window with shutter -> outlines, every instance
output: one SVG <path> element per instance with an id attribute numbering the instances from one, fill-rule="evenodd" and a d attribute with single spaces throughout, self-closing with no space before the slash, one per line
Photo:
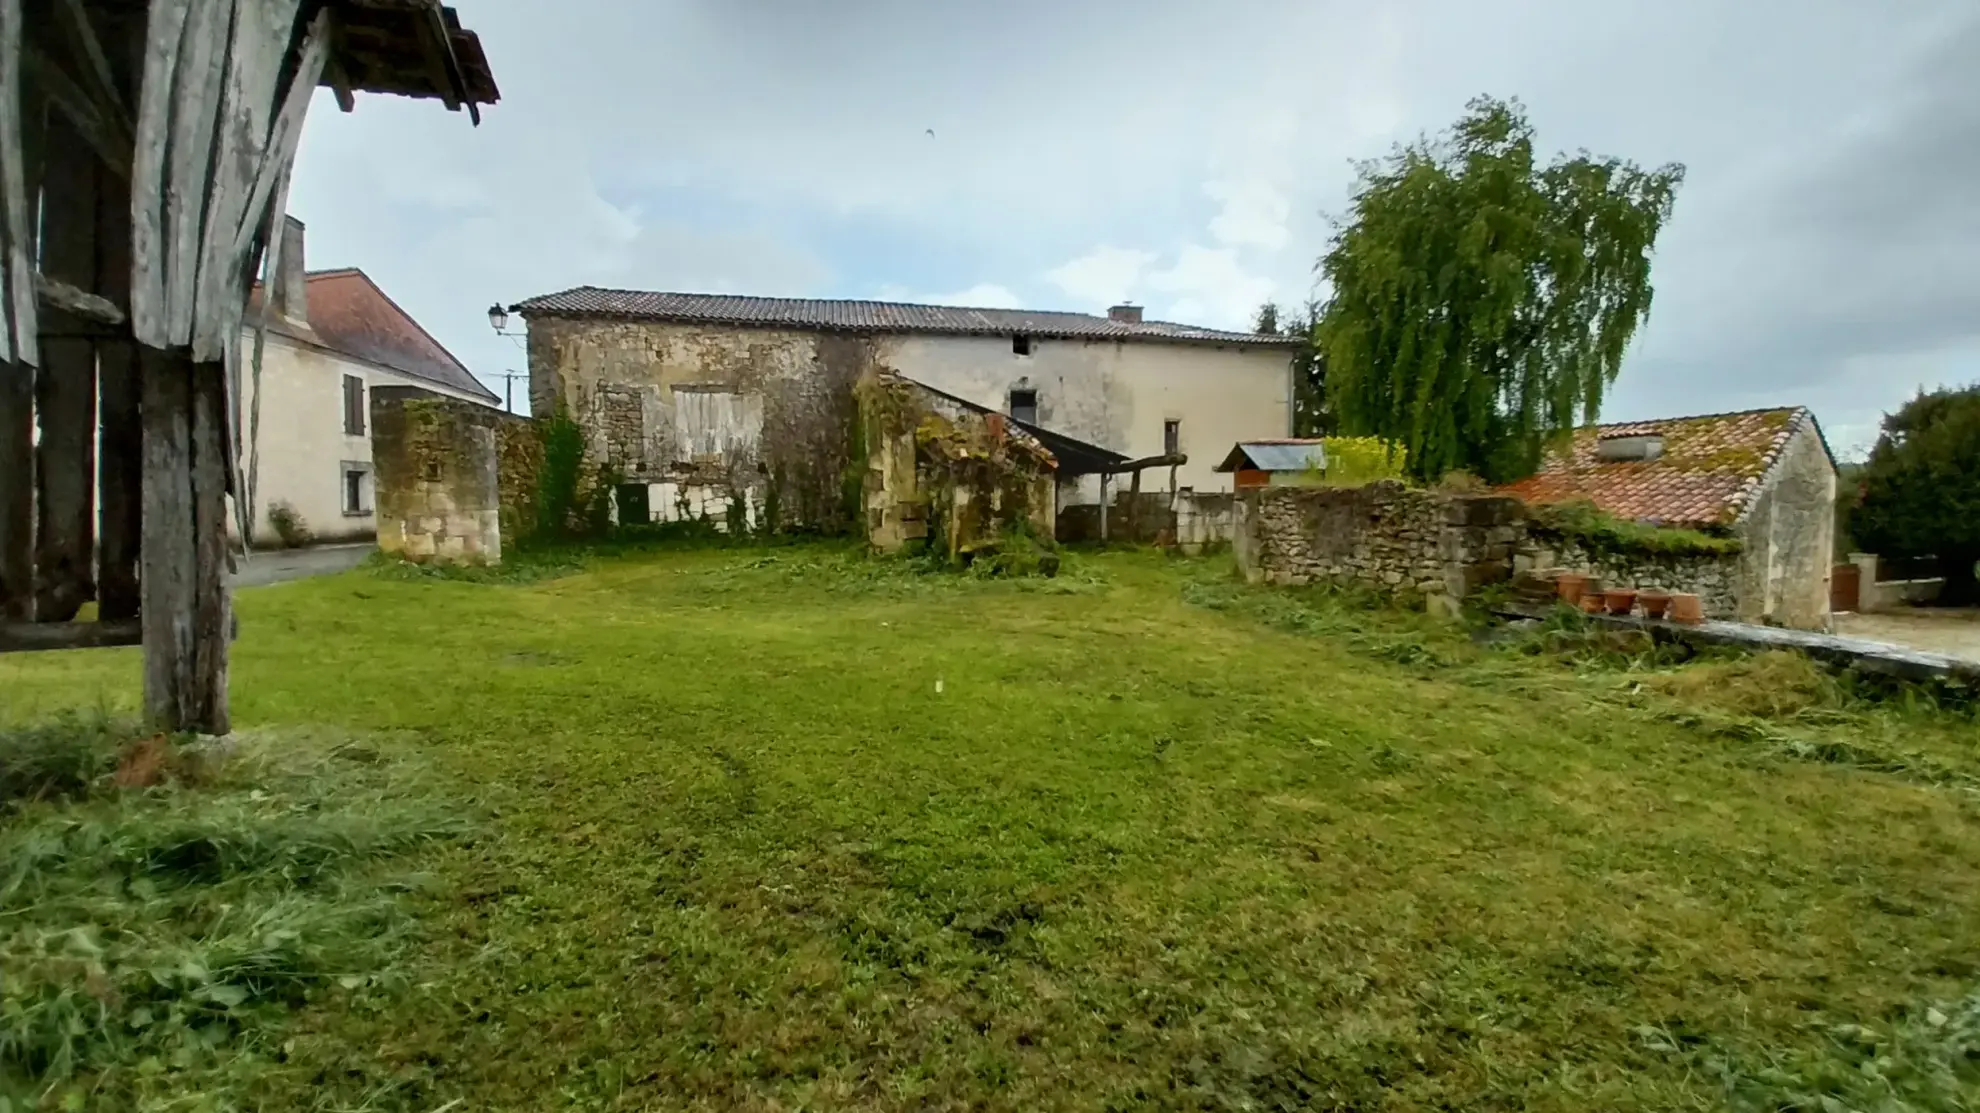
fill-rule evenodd
<path id="1" fill-rule="evenodd" d="M 365 434 L 365 384 L 360 376 L 344 375 L 343 380 L 344 428 L 345 434 L 356 436 Z"/>

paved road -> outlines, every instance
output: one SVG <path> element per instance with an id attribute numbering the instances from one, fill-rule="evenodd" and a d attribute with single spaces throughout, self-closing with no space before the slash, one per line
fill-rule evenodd
<path id="1" fill-rule="evenodd" d="M 1980 609 L 1914 607 L 1860 615 L 1846 614 L 1836 616 L 1836 632 L 1845 636 L 1881 642 L 1973 660 L 1980 660 Z"/>
<path id="2" fill-rule="evenodd" d="M 320 546 L 307 549 L 257 552 L 241 564 L 238 572 L 231 580 L 234 587 L 253 587 L 345 571 L 361 563 L 375 550 L 375 545 L 367 544 Z"/>

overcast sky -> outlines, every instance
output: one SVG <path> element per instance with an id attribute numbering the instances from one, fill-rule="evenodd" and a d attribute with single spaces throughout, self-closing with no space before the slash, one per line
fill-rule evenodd
<path id="1" fill-rule="evenodd" d="M 525 367 L 521 348 L 490 333 L 485 308 L 576 285 L 1098 310 L 1125 297 L 1163 319 L 1245 328 L 1261 300 L 1304 301 L 1357 159 L 1453 121 L 1476 93 L 1522 98 L 1544 147 L 1687 165 L 1689 173 L 1655 258 L 1656 305 L 1603 414 L 1618 420 L 1798 403 L 1813 407 L 1839 453 L 1867 448 L 1880 415 L 1921 386 L 1980 381 L 1980 3 L 1975 0 L 1382 0 L 1117 0 L 559 0 L 458 0 L 462 22 L 479 32 L 504 96 L 477 128 L 434 103 L 366 96 L 345 116 L 325 93 L 312 108 L 290 205 L 307 224 L 310 266 L 360 266 L 500 393 L 499 372 Z"/>

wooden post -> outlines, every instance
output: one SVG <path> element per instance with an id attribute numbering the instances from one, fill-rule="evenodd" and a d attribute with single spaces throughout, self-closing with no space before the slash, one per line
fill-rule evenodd
<path id="1" fill-rule="evenodd" d="M 74 618 L 83 603 L 95 598 L 94 560 L 96 461 L 96 363 L 90 322 L 45 304 L 40 318 L 42 367 L 36 381 L 35 398 L 40 430 L 36 472 L 37 500 L 35 619 L 40 622 L 65 622 Z M 87 292 L 96 286 L 95 254 L 97 159 L 94 151 L 58 112 L 50 119 L 42 205 L 42 272 Z"/>
<path id="2" fill-rule="evenodd" d="M 1104 543 L 1109 540 L 1108 525 L 1109 514 L 1108 501 L 1108 483 L 1110 476 L 1103 471 L 1100 475 L 1100 540 Z"/>
<path id="3" fill-rule="evenodd" d="M 30 202 L 39 187 L 43 104 L 27 95 L 21 75 L 22 12 L 19 0 L 0 0 L 0 280 L 0 388 L 0 621 L 33 619 L 34 539 L 34 366 L 22 355 L 32 333 L 32 294 L 17 297 L 34 255 L 34 233 Z"/>
<path id="4" fill-rule="evenodd" d="M 140 417 L 142 390 L 136 343 L 127 336 L 97 342 L 96 354 L 99 384 L 99 422 L 97 582 L 99 622 L 137 618 L 139 611 L 138 567 L 141 532 L 143 438 Z M 129 179 L 99 169 L 96 217 L 97 283 L 93 290 L 129 315 L 131 306 L 132 194 Z M 111 69 L 124 105 L 137 105 L 145 50 L 146 15 L 142 10 L 123 15 L 100 11 L 92 15 L 100 39 L 112 57 Z"/>
<path id="5" fill-rule="evenodd" d="M 141 584 L 146 716 L 156 729 L 222 735 L 230 730 L 227 683 L 230 617 L 229 596 L 225 580 L 226 380 L 221 363 L 193 361 L 185 350 L 164 351 L 141 348 L 143 457 L 142 510 L 144 573 Z"/>
<path id="6" fill-rule="evenodd" d="M 1139 528 L 1140 508 L 1140 496 L 1142 469 L 1137 467 L 1133 470 L 1131 480 L 1129 514 L 1128 518 L 1129 540 L 1131 544 L 1139 543 L 1141 539 Z"/>

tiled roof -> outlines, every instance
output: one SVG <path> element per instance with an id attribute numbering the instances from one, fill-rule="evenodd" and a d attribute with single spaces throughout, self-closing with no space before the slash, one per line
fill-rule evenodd
<path id="1" fill-rule="evenodd" d="M 271 321 L 273 328 L 367 363 L 394 370 L 416 379 L 466 392 L 493 405 L 499 399 L 361 270 L 348 268 L 310 273 L 305 277 L 307 327 L 299 328 L 284 320 Z M 251 301 L 259 303 L 258 287 Z"/>
<path id="2" fill-rule="evenodd" d="M 1792 407 L 1589 427 L 1575 431 L 1570 449 L 1550 457 L 1537 474 L 1501 489 L 1530 503 L 1543 504 L 1585 499 L 1616 518 L 1687 527 L 1727 526 L 1738 522 L 1792 435 L 1807 426 L 1820 436 L 1812 414 L 1804 408 Z M 1596 455 L 1600 438 L 1657 434 L 1664 438 L 1663 455 L 1651 460 L 1602 461 Z"/>
<path id="3" fill-rule="evenodd" d="M 1294 347 L 1299 341 L 1280 336 L 1214 330 L 1160 321 L 1122 322 L 1099 316 L 1069 312 L 956 307 L 870 301 L 775 298 L 733 295 L 625 291 L 585 286 L 528 299 L 511 308 L 522 315 L 604 318 L 872 333 L 922 333 L 964 335 L 1024 335 L 1041 338 L 1128 340 Z"/>

